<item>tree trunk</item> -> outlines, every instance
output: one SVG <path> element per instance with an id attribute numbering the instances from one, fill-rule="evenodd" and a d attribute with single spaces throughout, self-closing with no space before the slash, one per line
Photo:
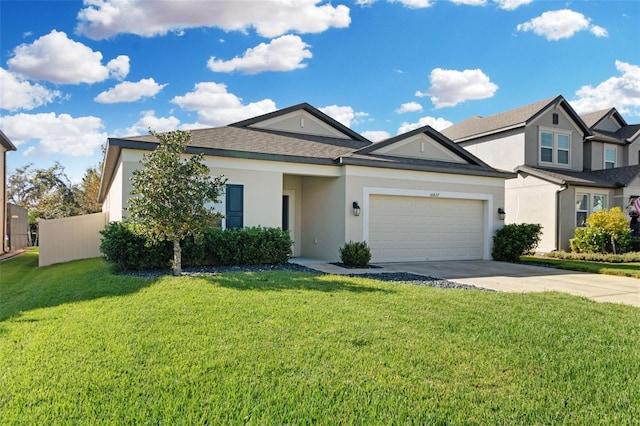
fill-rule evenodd
<path id="1" fill-rule="evenodd" d="M 177 276 L 181 275 L 182 270 L 181 265 L 181 250 L 180 241 L 178 240 L 174 240 L 173 243 L 174 254 L 173 267 L 173 275 Z"/>

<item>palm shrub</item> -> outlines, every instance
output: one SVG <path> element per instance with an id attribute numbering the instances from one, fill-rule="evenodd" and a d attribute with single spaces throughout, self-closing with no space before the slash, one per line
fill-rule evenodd
<path id="1" fill-rule="evenodd" d="M 354 242 L 350 241 L 340 248 L 341 262 L 349 266 L 353 266 L 362 267 L 367 266 L 371 258 L 371 252 L 366 242 Z"/>
<path id="2" fill-rule="evenodd" d="M 492 256 L 494 260 L 512 262 L 518 262 L 521 255 L 531 254 L 539 244 L 542 227 L 540 224 L 509 224 L 496 231 L 493 237 L 493 243 Z"/>
<path id="3" fill-rule="evenodd" d="M 594 253 L 613 253 L 615 254 L 628 252 L 632 246 L 631 230 L 629 227 L 629 221 L 626 219 L 624 211 L 619 207 L 612 207 L 614 208 L 593 213 L 586 219 L 587 227 L 577 228 L 574 232 L 574 237 L 570 241 L 571 250 L 575 252 Z"/>

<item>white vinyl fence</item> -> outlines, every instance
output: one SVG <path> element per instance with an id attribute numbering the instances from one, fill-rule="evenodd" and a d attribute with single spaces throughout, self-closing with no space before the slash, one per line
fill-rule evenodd
<path id="1" fill-rule="evenodd" d="M 39 267 L 81 259 L 98 257 L 102 256 L 99 250 L 101 236 L 99 232 L 108 224 L 108 216 L 106 212 L 49 220 L 39 220 Z"/>

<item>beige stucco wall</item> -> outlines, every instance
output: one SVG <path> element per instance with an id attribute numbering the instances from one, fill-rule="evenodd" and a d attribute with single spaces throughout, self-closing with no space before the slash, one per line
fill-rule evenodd
<path id="1" fill-rule="evenodd" d="M 527 142 L 525 164 L 536 167 L 541 166 L 547 167 L 551 165 L 539 162 L 539 132 L 542 130 L 570 133 L 571 137 L 570 160 L 570 170 L 583 171 L 583 135 L 580 130 L 564 111 L 563 109 L 551 108 L 531 122 L 526 128 L 525 134 Z M 558 113 L 558 125 L 553 124 L 553 113 Z"/>
<path id="2" fill-rule="evenodd" d="M 47 266 L 52 264 L 87 258 L 100 257 L 101 255 L 99 248 L 101 236 L 99 232 L 108 224 L 108 216 L 106 212 L 87 215 L 48 220 L 39 220 L 39 266 Z"/>
<path id="3" fill-rule="evenodd" d="M 461 158 L 456 154 L 450 150 L 423 133 L 420 133 L 404 140 L 374 151 L 374 153 L 381 154 L 386 154 L 403 157 L 427 159 L 460 163 L 467 163 L 467 161 Z"/>
<path id="4" fill-rule="evenodd" d="M 344 138 L 349 138 L 335 128 L 320 120 L 303 110 L 299 110 L 288 114 L 279 116 L 269 119 L 263 120 L 250 126 L 257 128 L 267 128 L 271 130 L 276 130 L 303 134 L 318 135 L 331 137 Z"/>
<path id="5" fill-rule="evenodd" d="M 547 252 L 556 250 L 557 219 L 556 215 L 557 191 L 561 189 L 560 185 L 553 184 L 535 177 L 520 174 L 516 179 L 507 180 L 505 186 L 505 197 L 506 223 L 513 224 L 529 223 L 542 225 L 542 239 L 536 251 Z"/>
<path id="6" fill-rule="evenodd" d="M 486 163 L 495 168 L 500 170 L 513 171 L 516 167 L 525 163 L 525 152 L 524 133 L 522 128 L 521 128 L 486 137 L 480 138 L 473 141 L 465 142 L 458 144 L 463 147 Z"/>

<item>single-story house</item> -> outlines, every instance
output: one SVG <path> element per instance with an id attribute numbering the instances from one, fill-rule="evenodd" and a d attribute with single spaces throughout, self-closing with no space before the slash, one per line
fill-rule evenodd
<path id="1" fill-rule="evenodd" d="M 496 170 L 430 127 L 426 126 L 381 142 L 373 143 L 310 105 L 303 103 L 294 106 L 218 128 L 192 130 L 188 153 L 203 153 L 212 176 L 224 175 L 228 180 L 224 196 L 217 208 L 224 214 L 223 227 L 280 227 L 291 232 L 294 256 L 332 261 L 339 261 L 339 248 L 349 241 L 366 241 L 371 248 L 373 262 L 481 259 L 490 259 L 493 232 L 503 225 L 497 210 L 504 207 L 505 179 L 516 177 L 514 173 Z M 110 221 L 124 220 L 131 189 L 130 179 L 145 153 L 157 147 L 157 140 L 150 135 L 121 138 L 109 138 L 104 161 L 99 200 Z"/>

